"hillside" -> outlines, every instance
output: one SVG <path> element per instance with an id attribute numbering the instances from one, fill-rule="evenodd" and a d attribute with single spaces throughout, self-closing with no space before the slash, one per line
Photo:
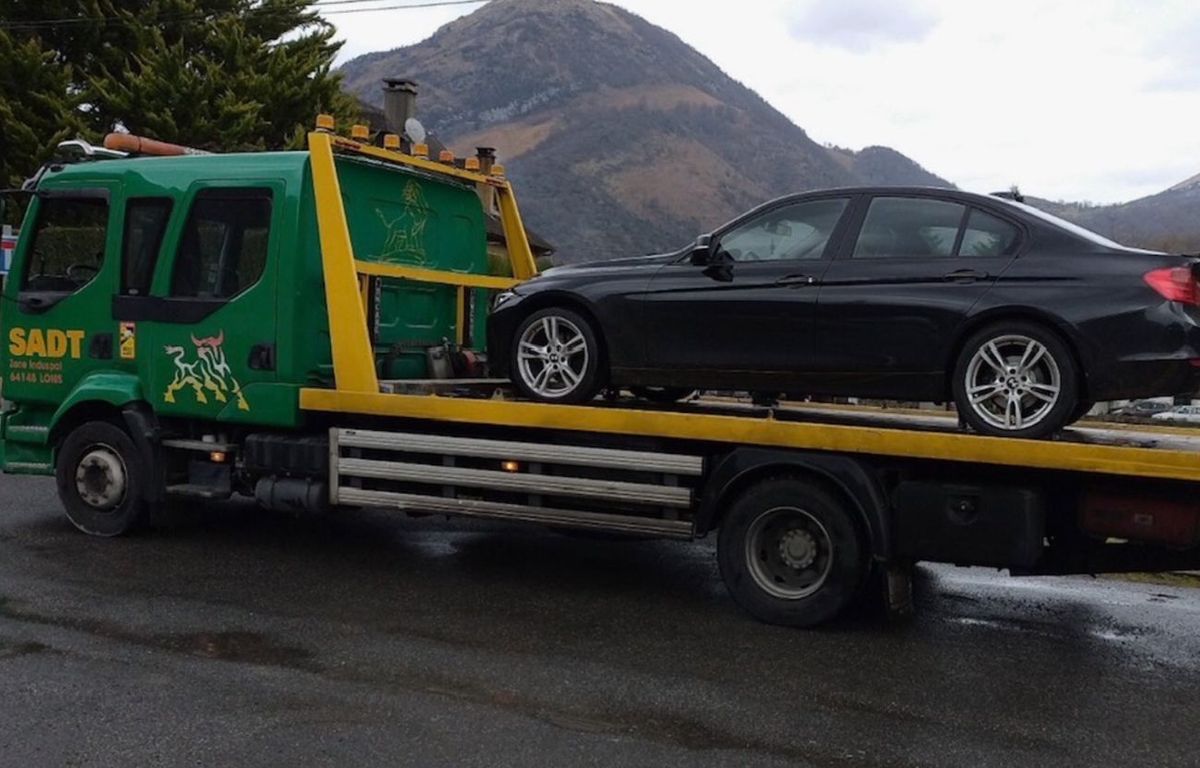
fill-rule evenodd
<path id="1" fill-rule="evenodd" d="M 1039 200 L 1030 202 L 1057 215 L 1077 223 L 1124 244 L 1157 250 L 1177 252 L 1200 253 L 1200 176 L 1196 176 L 1157 194 L 1126 203 L 1114 205 L 1092 205 Z"/>
<path id="2" fill-rule="evenodd" d="M 496 0 L 440 29 L 428 40 L 409 47 L 358 57 L 342 67 L 348 90 L 370 103 L 381 103 L 380 80 L 387 75 L 414 78 L 422 87 L 417 109 L 423 122 L 461 155 L 480 145 L 495 146 L 514 179 L 528 223 L 558 245 L 561 259 L 571 261 L 675 247 L 752 206 L 780 194 L 812 188 L 870 183 L 950 185 L 895 150 L 874 146 L 858 152 L 818 145 L 798 126 L 671 33 L 617 7 L 589 0 Z"/>

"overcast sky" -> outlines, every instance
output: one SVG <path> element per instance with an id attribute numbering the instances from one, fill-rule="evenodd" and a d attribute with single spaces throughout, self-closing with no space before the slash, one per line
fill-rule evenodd
<path id="1" fill-rule="evenodd" d="M 1200 173 L 1200 1 L 1191 0 L 740 0 L 614 0 L 616 4 L 674 32 L 786 114 L 818 141 L 858 149 L 875 143 L 893 147 L 965 189 L 987 192 L 1018 184 L 1026 193 L 1056 199 L 1118 202 L 1152 194 Z M 428 37 L 442 24 L 480 5 L 328 15 L 346 42 L 341 58 L 408 45 Z M 380 5 L 397 5 L 399 0 L 378 0 Z"/>

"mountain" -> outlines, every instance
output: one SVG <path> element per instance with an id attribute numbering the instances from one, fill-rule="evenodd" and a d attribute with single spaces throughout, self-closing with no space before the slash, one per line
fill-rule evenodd
<path id="1" fill-rule="evenodd" d="M 1030 200 L 1032 204 L 1126 245 L 1173 252 L 1200 253 L 1200 174 L 1159 193 L 1122 204 L 1108 205 L 1096 205 Z"/>
<path id="2" fill-rule="evenodd" d="M 814 188 L 864 183 L 951 185 L 893 149 L 872 146 L 859 152 L 817 144 L 801 128 L 674 35 L 621 8 L 591 0 L 495 0 L 438 30 L 432 37 L 416 45 L 359 57 L 342 66 L 346 89 L 369 103 L 381 104 L 380 80 L 385 77 L 407 77 L 421 84 L 417 110 L 422 122 L 462 156 L 478 146 L 495 146 L 515 185 L 527 223 L 558 245 L 560 260 L 574 261 L 677 247 L 754 205 L 781 194 Z"/>

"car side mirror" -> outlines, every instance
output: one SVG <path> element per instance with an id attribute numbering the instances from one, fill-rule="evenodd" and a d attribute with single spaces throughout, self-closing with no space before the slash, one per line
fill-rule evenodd
<path id="1" fill-rule="evenodd" d="M 690 260 L 693 265 L 700 266 L 705 266 L 712 263 L 711 236 L 707 235 L 702 235 L 695 240 L 690 255 Z"/>

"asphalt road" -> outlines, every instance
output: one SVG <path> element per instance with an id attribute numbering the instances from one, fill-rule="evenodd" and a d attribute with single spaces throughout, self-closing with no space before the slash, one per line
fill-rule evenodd
<path id="1" fill-rule="evenodd" d="M 1012 580 L 979 570 L 923 569 L 915 620 L 896 626 L 863 614 L 821 631 L 793 631 L 758 624 L 741 614 L 721 587 L 710 543 L 596 542 L 541 531 L 363 513 L 322 521 L 288 519 L 241 505 L 175 510 L 162 528 L 138 536 L 104 542 L 77 533 L 65 522 L 46 479 L 0 477 L 0 766 L 352 765 L 487 766 L 687 765 L 940 766 L 1196 766 L 1200 757 L 1200 590 L 1077 578 Z"/>

